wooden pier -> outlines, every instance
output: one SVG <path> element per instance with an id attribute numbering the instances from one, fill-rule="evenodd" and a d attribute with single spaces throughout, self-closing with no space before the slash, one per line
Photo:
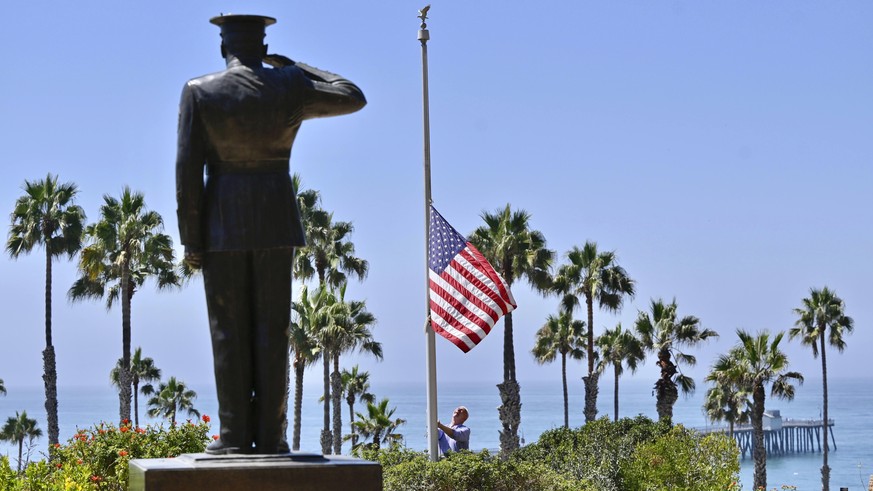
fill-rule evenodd
<path id="1" fill-rule="evenodd" d="M 828 446 L 827 435 L 824 436 L 824 442 L 822 442 L 822 420 L 794 419 L 782 419 L 778 411 L 765 413 L 764 426 L 764 444 L 768 456 L 778 456 L 799 453 L 808 453 L 821 452 L 823 444 Z M 751 425 L 737 425 L 734 429 L 734 437 L 741 452 L 742 458 L 751 457 L 753 452 L 753 433 Z M 832 444 L 828 448 L 833 450 L 837 448 L 833 432 L 834 420 L 829 418 L 828 427 Z M 714 428 L 698 429 L 702 433 L 728 433 L 730 428 L 722 427 Z"/>

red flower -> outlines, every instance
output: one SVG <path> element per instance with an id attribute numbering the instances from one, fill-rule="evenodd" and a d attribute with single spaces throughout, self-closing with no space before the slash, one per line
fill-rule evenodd
<path id="1" fill-rule="evenodd" d="M 97 482 L 99 481 L 103 479 L 101 477 L 96 475 L 92 475 L 90 479 L 91 479 L 92 482 Z"/>
<path id="2" fill-rule="evenodd" d="M 119 456 L 124 457 L 128 455 L 128 452 L 126 450 L 122 450 L 120 451 L 119 452 Z"/>
<path id="3" fill-rule="evenodd" d="M 55 443 L 54 446 L 54 448 L 60 448 L 61 445 L 59 443 Z"/>
<path id="4" fill-rule="evenodd" d="M 82 459 L 78 459 L 77 462 L 78 466 L 79 465 L 83 464 L 83 460 Z"/>
<path id="5" fill-rule="evenodd" d="M 214 435 L 212 436 L 213 440 L 219 440 L 220 436 L 219 438 L 219 435 Z"/>
<path id="6" fill-rule="evenodd" d="M 122 422 L 123 425 L 129 425 L 131 421 L 128 419 L 124 419 Z"/>
<path id="7" fill-rule="evenodd" d="M 210 417 L 207 415 L 203 415 L 202 418 L 203 422 L 208 423 L 211 421 Z"/>
<path id="8" fill-rule="evenodd" d="M 146 430 L 142 428 L 137 428 L 136 431 L 137 433 L 144 434 L 146 433 Z"/>
<path id="9" fill-rule="evenodd" d="M 120 428 L 120 431 L 123 433 L 125 433 L 129 431 L 129 427 L 128 426 L 124 426 Z"/>
<path id="10" fill-rule="evenodd" d="M 58 464 L 55 464 L 58 469 L 62 468 L 62 464 L 60 463 L 56 463 Z"/>

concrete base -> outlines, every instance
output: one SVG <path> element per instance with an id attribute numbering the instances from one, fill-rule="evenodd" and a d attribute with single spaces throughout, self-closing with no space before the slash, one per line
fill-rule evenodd
<path id="1" fill-rule="evenodd" d="M 323 456 L 319 454 L 296 453 L 277 455 L 226 455 L 218 456 L 201 453 L 182 455 L 176 458 L 160 459 L 136 459 L 129 462 L 129 490 L 134 491 L 234 491 L 241 490 L 274 491 L 356 490 L 365 491 L 380 491 L 382 487 L 382 469 L 378 463 L 344 456 Z"/>

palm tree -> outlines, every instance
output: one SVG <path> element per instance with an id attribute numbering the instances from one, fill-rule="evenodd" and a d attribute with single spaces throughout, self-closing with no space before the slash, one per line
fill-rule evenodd
<path id="1" fill-rule="evenodd" d="M 598 373 L 601 373 L 609 367 L 613 367 L 614 381 L 614 421 L 618 421 L 619 403 L 619 379 L 623 372 L 624 364 L 634 373 L 639 365 L 645 358 L 645 352 L 641 341 L 630 331 L 624 331 L 620 323 L 614 329 L 606 330 L 596 341 L 600 357 L 598 365 Z"/>
<path id="2" fill-rule="evenodd" d="M 753 401 L 751 415 L 751 420 L 753 429 L 754 489 L 766 489 L 766 448 L 764 443 L 763 417 L 765 409 L 765 386 L 771 383 L 771 395 L 788 400 L 794 399 L 795 389 L 791 381 L 804 382 L 801 373 L 787 371 L 789 364 L 787 356 L 778 347 L 785 332 L 779 332 L 770 341 L 770 333 L 763 331 L 754 336 L 742 330 L 736 330 L 740 341 L 728 354 L 720 356 L 713 366 L 712 372 L 719 374 L 720 382 L 728 381 L 751 393 Z"/>
<path id="3" fill-rule="evenodd" d="M 350 238 L 354 228 L 350 222 L 334 222 L 333 215 L 320 207 L 320 197 L 317 191 L 305 190 L 298 193 L 298 204 L 308 244 L 295 252 L 293 275 L 304 281 L 317 277 L 319 286 L 332 291 L 347 283 L 349 274 L 362 281 L 366 277 L 369 267 L 368 262 L 355 256 L 355 248 Z M 330 393 L 329 357 L 325 357 L 323 361 L 325 368 L 325 423 L 321 433 L 322 451 L 328 453 L 332 444 L 336 446 L 335 442 L 339 435 L 331 435 L 330 422 L 330 406 L 332 399 Z M 329 330 L 329 326 L 314 326 L 319 333 L 318 337 L 322 342 L 321 349 L 324 356 L 331 351 L 332 346 L 325 346 L 323 342 L 331 343 L 330 336 L 322 330 Z M 292 183 L 297 191 L 301 186 L 299 174 Z M 341 417 L 336 416 L 335 420 L 339 417 L 339 426 L 333 425 L 341 429 Z M 333 413 L 339 414 L 338 406 Z"/>
<path id="4" fill-rule="evenodd" d="M 723 374 L 714 370 L 705 379 L 716 384 L 707 390 L 703 407 L 707 417 L 711 422 L 726 421 L 729 425 L 729 436 L 733 438 L 735 425 L 747 423 L 750 421 L 752 403 L 750 399 L 750 393 L 735 383 L 725 378 Z"/>
<path id="5" fill-rule="evenodd" d="M 333 437 L 331 430 L 330 405 L 330 364 L 332 353 L 337 349 L 336 322 L 343 314 L 343 307 L 337 300 L 335 295 L 324 286 L 319 287 L 315 294 L 311 295 L 308 289 L 305 285 L 301 293 L 301 300 L 291 304 L 298 317 L 297 322 L 301 328 L 308 331 L 308 336 L 312 337 L 317 343 L 317 356 L 321 356 L 323 368 L 323 400 L 324 417 L 320 440 L 323 453 L 327 454 L 331 452 Z"/>
<path id="6" fill-rule="evenodd" d="M 292 354 L 292 363 L 289 364 L 287 378 L 289 385 L 285 400 L 286 408 L 290 397 L 290 387 L 291 371 L 294 370 L 295 386 L 294 417 L 294 435 L 292 441 L 292 450 L 299 450 L 301 425 L 303 380 L 306 367 L 314 363 L 320 355 L 316 340 L 312 336 L 312 329 L 308 329 L 297 323 L 292 319 L 289 335 L 290 347 Z M 317 210 L 321 199 L 320 193 L 316 190 L 302 188 L 302 179 L 299 173 L 293 173 L 292 178 L 292 185 L 296 198 L 301 221 L 306 232 L 311 226 L 313 213 Z M 301 254 L 295 254 L 295 265 Z M 295 309 L 292 301 L 292 316 Z M 287 432 L 287 417 L 286 415 L 285 424 Z"/>
<path id="7" fill-rule="evenodd" d="M 293 354 L 292 362 L 295 378 L 294 416 L 292 446 L 292 450 L 296 451 L 300 449 L 300 441 L 304 374 L 306 367 L 316 363 L 321 356 L 321 350 L 318 344 L 318 340 L 315 336 L 316 330 L 315 326 L 319 324 L 318 316 L 321 308 L 319 294 L 309 297 L 308 290 L 304 285 L 300 302 L 292 302 L 292 310 L 296 315 L 292 319 L 290 331 L 290 348 Z"/>
<path id="8" fill-rule="evenodd" d="M 58 184 L 58 178 L 49 174 L 44 180 L 26 181 L 24 187 L 25 194 L 16 201 L 11 217 L 11 222 L 6 249 L 12 258 L 17 258 L 23 253 L 28 255 L 36 246 L 43 246 L 45 253 L 45 333 L 46 348 L 43 352 L 44 367 L 45 403 L 48 426 L 49 446 L 58 443 L 59 433 L 56 360 L 52 337 L 51 293 L 52 287 L 52 259 L 65 254 L 71 259 L 81 247 L 85 214 L 82 208 L 74 204 L 78 189 L 74 183 Z"/>
<path id="9" fill-rule="evenodd" d="M 167 382 L 159 384 L 157 391 L 153 397 L 149 399 L 148 404 L 149 407 L 148 412 L 149 417 L 157 417 L 161 416 L 169 418 L 172 426 L 176 421 L 176 415 L 178 411 L 186 411 L 189 416 L 199 417 L 200 413 L 194 408 L 193 403 L 197 396 L 196 392 L 188 388 L 182 381 L 178 381 L 175 377 L 170 377 Z"/>
<path id="10" fill-rule="evenodd" d="M 294 276 L 304 281 L 317 277 L 319 285 L 329 285 L 333 290 L 346 283 L 350 275 L 362 280 L 366 278 L 369 267 L 368 261 L 355 256 L 355 247 L 349 238 L 355 229 L 351 222 L 333 222 L 333 214 L 320 208 L 316 206 L 306 211 L 306 216 L 303 221 L 307 240 L 307 245 L 298 249 L 295 254 Z"/>
<path id="11" fill-rule="evenodd" d="M 677 319 L 677 305 L 674 297 L 671 304 L 666 304 L 660 299 L 651 301 L 650 313 L 640 311 L 635 324 L 635 328 L 646 350 L 657 354 L 658 360 L 656 364 L 660 369 L 660 377 L 654 387 L 656 395 L 656 406 L 660 420 L 672 419 L 673 406 L 678 398 L 679 388 L 684 393 L 692 393 L 696 387 L 692 378 L 681 373 L 678 364 L 683 363 L 693 367 L 696 363 L 696 358 L 679 350 L 682 346 L 693 347 L 710 338 L 719 336 L 715 331 L 702 328 L 699 319 L 693 316 L 687 316 Z"/>
<path id="12" fill-rule="evenodd" d="M 318 190 L 303 188 L 302 179 L 299 173 L 293 173 L 292 178 L 292 185 L 296 198 L 301 221 L 306 238 L 316 236 L 314 231 L 317 227 L 317 223 L 324 221 L 328 213 L 321 208 L 321 196 Z M 303 248 L 297 248 L 295 252 L 293 270 L 294 276 L 302 280 L 311 279 L 316 273 L 313 262 L 313 255 Z"/>
<path id="13" fill-rule="evenodd" d="M 23 446 L 26 437 L 31 444 L 34 439 L 42 436 L 42 431 L 38 429 L 36 420 L 27 417 L 26 410 L 19 413 L 16 411 L 15 417 L 9 417 L 7 421 L 0 431 L 0 440 L 18 444 L 18 464 L 17 471 L 21 473 Z"/>
<path id="14" fill-rule="evenodd" d="M 821 355 L 822 368 L 823 400 L 823 430 L 824 438 L 823 463 L 821 470 L 823 491 L 829 491 L 829 482 L 830 468 L 828 464 L 828 445 L 827 441 L 828 421 L 828 390 L 826 352 L 825 348 L 826 342 L 841 352 L 845 349 L 844 335 L 850 334 L 854 328 L 854 320 L 846 315 L 844 301 L 826 286 L 820 290 L 814 288 L 810 290 L 810 297 L 804 298 L 802 307 L 794 309 L 794 313 L 798 316 L 795 326 L 789 330 L 789 339 L 800 338 L 802 344 L 811 347 L 814 357 Z"/>
<path id="15" fill-rule="evenodd" d="M 357 444 L 357 434 L 355 430 L 355 416 L 354 407 L 357 400 L 367 403 L 375 403 L 375 396 L 369 392 L 370 387 L 369 380 L 369 373 L 365 371 L 359 371 L 358 365 L 355 365 L 351 371 L 344 369 L 342 371 L 342 390 L 346 397 L 346 401 L 349 407 L 351 444 L 353 449 Z"/>
<path id="16" fill-rule="evenodd" d="M 154 277 L 159 290 L 180 285 L 181 280 L 175 264 L 172 240 L 168 235 L 161 233 L 163 221 L 159 213 L 146 210 L 143 194 L 124 187 L 120 200 L 104 194 L 104 203 L 100 209 L 100 221 L 87 227 L 85 232 L 89 243 L 82 251 L 79 266 L 80 276 L 69 289 L 68 296 L 73 300 L 106 298 L 107 310 L 117 301 L 121 301 L 122 317 L 122 364 L 119 375 L 120 420 L 131 420 L 131 299 L 147 278 Z"/>
<path id="17" fill-rule="evenodd" d="M 546 240 L 541 232 L 530 228 L 530 214 L 523 210 L 512 211 L 508 203 L 503 210 L 498 209 L 494 213 L 482 212 L 481 217 L 485 224 L 476 229 L 468 239 L 495 268 L 510 288 L 517 278 L 524 278 L 537 290 L 542 292 L 548 291 L 550 284 L 549 270 L 555 253 L 546 248 Z M 518 429 L 520 424 L 521 412 L 520 388 L 516 378 L 513 333 L 513 315 L 510 311 L 504 318 L 503 382 L 497 386 L 499 390 L 502 404 L 498 409 L 499 417 L 503 426 L 500 432 L 500 451 L 504 457 L 519 447 Z"/>
<path id="18" fill-rule="evenodd" d="M 635 281 L 630 278 L 625 270 L 617 264 L 617 257 L 614 251 L 599 252 L 595 242 L 587 241 L 582 248 L 574 247 L 567 253 L 568 264 L 563 265 L 559 268 L 554 280 L 553 290 L 561 296 L 562 308 L 571 313 L 581 305 L 583 298 L 587 311 L 587 345 L 588 373 L 583 379 L 585 386 L 585 407 L 584 411 L 586 422 L 594 421 L 597 412 L 596 403 L 598 392 L 598 375 L 595 370 L 594 335 L 594 323 L 593 319 L 594 303 L 597 302 L 600 308 L 612 312 L 620 311 L 626 296 L 632 298 L 635 294 Z"/>
<path id="19" fill-rule="evenodd" d="M 140 391 L 140 383 L 143 382 L 142 393 L 145 395 L 150 395 L 155 391 L 150 382 L 159 381 L 161 376 L 161 370 L 155 366 L 153 358 L 148 357 L 142 359 L 142 354 L 141 347 L 137 347 L 131 359 L 131 369 L 130 369 L 133 398 L 134 418 L 135 427 L 139 427 L 138 414 L 138 395 Z M 123 360 L 119 359 L 115 368 L 110 371 L 110 380 L 113 385 L 120 388 L 120 377 Z"/>
<path id="20" fill-rule="evenodd" d="M 330 353 L 333 363 L 333 371 L 331 375 L 331 392 L 333 412 L 333 448 L 334 454 L 341 454 L 342 438 L 340 401 L 342 394 L 342 377 L 339 364 L 340 355 L 357 350 L 361 352 L 373 355 L 377 360 L 381 360 L 383 356 L 381 343 L 375 341 L 369 327 L 376 323 L 375 317 L 367 309 L 364 301 L 344 301 L 345 285 L 340 288 L 340 294 L 338 300 L 340 308 L 334 322 L 329 325 L 333 327 L 333 331 L 330 335 L 334 337 L 335 345 Z"/>
<path id="21" fill-rule="evenodd" d="M 357 413 L 358 420 L 354 424 L 356 430 L 364 439 L 373 438 L 370 445 L 375 449 L 379 449 L 381 444 L 394 444 L 402 442 L 403 438 L 401 434 L 395 432 L 399 427 L 406 423 L 406 420 L 400 418 L 392 419 L 394 413 L 397 408 L 387 409 L 390 400 L 384 398 L 377 404 L 367 403 L 367 414 Z"/>
<path id="22" fill-rule="evenodd" d="M 531 352 L 538 363 L 543 364 L 553 362 L 560 353 L 561 364 L 564 412 L 564 427 L 569 429 L 567 377 L 566 365 L 568 356 L 573 359 L 580 360 L 585 356 L 584 344 L 583 340 L 585 325 L 584 321 L 572 320 L 572 314 L 562 311 L 558 316 L 549 315 L 544 325 L 537 331 L 535 345 Z"/>

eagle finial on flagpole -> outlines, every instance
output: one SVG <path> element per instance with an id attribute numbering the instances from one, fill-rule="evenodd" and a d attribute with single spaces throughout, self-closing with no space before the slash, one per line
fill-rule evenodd
<path id="1" fill-rule="evenodd" d="M 419 13 L 418 18 L 420 18 L 422 22 L 421 25 L 421 29 L 426 29 L 427 25 L 426 27 L 427 14 L 430 8 L 430 3 L 423 8 L 419 10 Z"/>

